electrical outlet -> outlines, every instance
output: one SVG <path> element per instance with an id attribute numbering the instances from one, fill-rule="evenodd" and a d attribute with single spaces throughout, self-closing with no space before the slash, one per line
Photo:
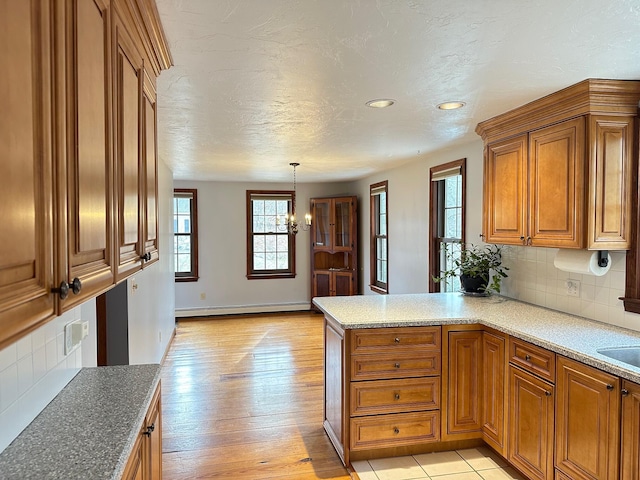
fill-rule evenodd
<path id="1" fill-rule="evenodd" d="M 567 291 L 567 295 L 569 296 L 576 297 L 580 297 L 580 281 L 571 279 L 567 279 L 566 283 Z"/>
<path id="2" fill-rule="evenodd" d="M 201 294 L 200 292 L 200 298 L 201 300 L 205 300 L 206 298 L 206 293 L 202 292 Z"/>

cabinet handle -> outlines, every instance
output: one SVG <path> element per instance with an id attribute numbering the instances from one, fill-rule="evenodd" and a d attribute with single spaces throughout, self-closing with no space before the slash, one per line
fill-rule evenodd
<path id="1" fill-rule="evenodd" d="M 532 244 L 532 239 L 529 235 L 527 238 L 527 242 L 526 245 L 531 246 Z"/>
<path id="2" fill-rule="evenodd" d="M 155 429 L 155 423 L 153 424 L 148 426 L 145 432 L 143 432 L 143 435 L 147 436 L 151 436 L 151 434 Z"/>
<path id="3" fill-rule="evenodd" d="M 526 361 L 530 361 L 531 359 L 530 355 L 525 355 L 525 359 Z"/>
<path id="4" fill-rule="evenodd" d="M 80 279 L 76 277 L 72 280 L 71 284 L 70 284 L 63 280 L 57 288 L 52 288 L 51 291 L 53 293 L 58 293 L 61 300 L 65 300 L 68 296 L 70 291 L 76 294 L 80 293 L 82 286 Z"/>
<path id="5" fill-rule="evenodd" d="M 622 389 L 621 392 L 622 396 L 628 396 L 629 392 L 627 389 Z"/>
<path id="6" fill-rule="evenodd" d="M 551 396 L 551 392 L 549 391 L 545 391 L 545 394 L 547 397 Z"/>
<path id="7" fill-rule="evenodd" d="M 394 365 L 396 369 L 399 369 L 400 368 L 400 364 L 399 363 L 395 363 L 395 365 Z"/>
<path id="8" fill-rule="evenodd" d="M 143 261 L 150 261 L 151 259 L 151 254 L 148 252 L 143 255 L 140 256 L 140 259 Z"/>
<path id="9" fill-rule="evenodd" d="M 394 430 L 393 430 L 396 435 L 400 433 L 400 430 L 396 427 L 394 427 Z"/>
<path id="10" fill-rule="evenodd" d="M 523 243 L 524 244 L 525 237 L 523 236 L 521 236 L 520 239 Z"/>
<path id="11" fill-rule="evenodd" d="M 607 384 L 606 386 L 607 390 L 611 391 L 612 390 L 614 389 L 614 386 L 610 384 Z"/>
<path id="12" fill-rule="evenodd" d="M 395 343 L 400 343 L 400 338 L 396 337 L 394 340 Z"/>
<path id="13" fill-rule="evenodd" d="M 400 396 L 397 392 L 394 396 L 395 400 L 399 400 L 400 398 Z"/>

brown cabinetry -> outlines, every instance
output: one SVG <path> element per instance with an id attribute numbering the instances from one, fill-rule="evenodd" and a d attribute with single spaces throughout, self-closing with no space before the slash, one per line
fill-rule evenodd
<path id="1" fill-rule="evenodd" d="M 352 196 L 329 198 L 317 198 L 311 199 L 312 220 L 311 235 L 311 287 L 312 297 L 325 296 L 353 295 L 358 293 L 357 240 L 357 196 Z"/>
<path id="2" fill-rule="evenodd" d="M 616 377 L 578 362 L 562 357 L 557 358 L 557 381 L 555 464 L 556 468 L 572 479 L 617 479 L 619 470 L 620 426 L 620 380 Z"/>
<path id="3" fill-rule="evenodd" d="M 161 441 L 162 435 L 161 408 L 161 387 L 158 385 L 146 415 L 138 437 L 136 439 L 132 452 L 124 469 L 123 480 L 161 480 L 162 476 L 162 445 Z"/>
<path id="4" fill-rule="evenodd" d="M 54 316 L 103 292 L 139 267 L 141 255 L 157 259 L 157 222 L 155 77 L 171 63 L 155 6 L 151 0 L 79 0 L 59 1 L 29 0 L 3 3 L 0 7 L 1 47 L 7 73 L 0 82 L 0 107 L 4 121 L 0 131 L 1 175 L 5 182 L 0 196 L 4 224 L 0 260 L 0 349 Z"/>
<path id="5" fill-rule="evenodd" d="M 620 478 L 627 480 L 636 480 L 640 479 L 640 385 L 625 380 L 622 384 L 622 436 L 621 467 Z"/>
<path id="6" fill-rule="evenodd" d="M 493 243 L 569 248 L 610 249 L 628 249 L 630 245 L 630 174 L 636 106 L 640 97 L 640 82 L 590 79 L 479 124 L 475 130 L 485 141 L 485 182 L 483 216 L 483 231 L 486 241 Z"/>
<path id="7" fill-rule="evenodd" d="M 505 455 L 506 451 L 505 438 L 505 427 L 506 417 L 505 412 L 506 340 L 503 334 L 484 331 L 482 337 L 482 358 L 481 362 L 482 368 L 481 395 L 481 416 L 483 439 L 487 443 L 500 454 Z"/>

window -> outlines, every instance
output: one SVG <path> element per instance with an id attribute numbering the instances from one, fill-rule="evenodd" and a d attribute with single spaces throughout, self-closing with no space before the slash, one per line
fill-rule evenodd
<path id="1" fill-rule="evenodd" d="M 458 291 L 460 287 L 459 278 L 449 278 L 445 281 L 437 283 L 433 281 L 433 277 L 439 277 L 442 271 L 452 268 L 452 257 L 446 253 L 451 252 L 454 256 L 459 254 L 461 248 L 465 241 L 464 231 L 465 219 L 465 182 L 466 158 L 431 168 L 430 173 L 430 199 L 431 203 L 430 216 L 430 239 L 429 292 L 447 292 Z"/>
<path id="2" fill-rule="evenodd" d="M 278 218 L 284 217 L 287 213 L 291 214 L 294 197 L 294 191 L 247 191 L 247 275 L 248 279 L 295 277 L 295 235 L 288 233 L 285 226 L 278 223 Z"/>
<path id="3" fill-rule="evenodd" d="M 175 281 L 198 281 L 198 253 L 197 208 L 197 190 L 193 189 L 174 189 L 174 254 L 175 276 Z"/>
<path id="4" fill-rule="evenodd" d="M 371 278 L 370 289 L 379 293 L 388 293 L 388 246 L 387 229 L 388 223 L 387 196 L 388 182 L 384 181 L 370 186 L 370 208 L 371 216 L 370 220 L 371 232 L 370 264 Z"/>

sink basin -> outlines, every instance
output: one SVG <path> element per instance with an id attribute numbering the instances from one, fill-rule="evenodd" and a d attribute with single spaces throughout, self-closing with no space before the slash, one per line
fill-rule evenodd
<path id="1" fill-rule="evenodd" d="M 603 355 L 608 357 L 640 368 L 640 346 L 629 346 L 627 347 L 622 347 L 602 348 L 597 350 L 597 352 Z"/>

